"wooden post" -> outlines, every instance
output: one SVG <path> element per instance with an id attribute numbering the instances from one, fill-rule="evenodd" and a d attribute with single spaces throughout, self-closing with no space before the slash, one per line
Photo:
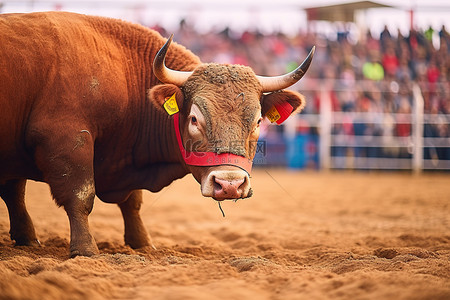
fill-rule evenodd
<path id="1" fill-rule="evenodd" d="M 331 105 L 331 101 L 329 93 L 326 84 L 321 84 L 320 101 L 320 142 L 319 146 L 320 164 L 320 168 L 323 170 L 327 170 L 331 168 L 331 111 L 332 113 Z"/>
<path id="2" fill-rule="evenodd" d="M 413 151 L 412 158 L 412 166 L 413 170 L 416 174 L 421 173 L 422 169 L 423 169 L 424 141 L 423 133 L 424 129 L 424 100 L 420 88 L 415 82 L 413 85 L 413 96 L 414 102 L 413 106 L 412 127 Z"/>

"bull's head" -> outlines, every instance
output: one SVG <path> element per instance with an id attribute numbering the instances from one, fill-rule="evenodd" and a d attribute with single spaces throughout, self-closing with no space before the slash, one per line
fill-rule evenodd
<path id="1" fill-rule="evenodd" d="M 203 196 L 212 197 L 217 200 L 245 198 L 252 195 L 249 176 L 252 160 L 255 156 L 261 118 L 273 113 L 274 106 L 278 108 L 278 117 L 284 118 L 301 110 L 305 104 L 304 96 L 294 91 L 281 91 L 299 81 L 306 72 L 311 62 L 314 52 L 314 48 L 302 64 L 295 70 L 285 75 L 274 77 L 264 77 L 255 75 L 251 68 L 237 65 L 202 64 L 190 73 L 172 70 L 165 66 L 165 56 L 172 40 L 172 36 L 161 49 L 155 58 L 153 68 L 155 76 L 165 85 L 159 85 L 151 89 L 149 97 L 161 107 L 170 96 L 174 95 L 171 101 L 176 101 L 180 111 L 175 117 L 179 122 L 179 144 L 188 168 L 200 184 Z"/>

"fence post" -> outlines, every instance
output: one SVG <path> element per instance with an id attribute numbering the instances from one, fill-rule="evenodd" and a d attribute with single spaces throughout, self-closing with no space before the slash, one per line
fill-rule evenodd
<path id="1" fill-rule="evenodd" d="M 424 151 L 423 147 L 424 143 L 423 131 L 424 121 L 424 100 L 420 88 L 415 82 L 412 89 L 414 102 L 413 106 L 412 131 L 413 147 L 412 162 L 412 166 L 414 173 L 420 173 L 423 168 L 423 159 Z"/>
<path id="2" fill-rule="evenodd" d="M 330 95 L 325 83 L 321 83 L 320 100 L 320 140 L 319 147 L 320 163 L 320 167 L 322 170 L 326 170 L 330 169 L 331 165 L 331 111 L 332 113 Z"/>

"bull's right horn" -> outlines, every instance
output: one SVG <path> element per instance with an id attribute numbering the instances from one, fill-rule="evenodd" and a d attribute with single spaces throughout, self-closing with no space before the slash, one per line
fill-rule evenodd
<path id="1" fill-rule="evenodd" d="M 310 65 L 314 55 L 315 49 L 314 45 L 307 57 L 300 66 L 291 72 L 287 74 L 279 76 L 272 77 L 260 76 L 256 76 L 260 82 L 262 86 L 262 92 L 271 92 L 281 90 L 286 88 L 294 84 L 300 80 L 306 72 Z"/>
<path id="2" fill-rule="evenodd" d="M 168 68 L 165 64 L 165 57 L 173 38 L 173 33 L 168 40 L 158 52 L 153 62 L 153 71 L 155 75 L 161 82 L 166 83 L 170 83 L 179 86 L 183 85 L 184 83 L 193 72 L 176 71 Z"/>

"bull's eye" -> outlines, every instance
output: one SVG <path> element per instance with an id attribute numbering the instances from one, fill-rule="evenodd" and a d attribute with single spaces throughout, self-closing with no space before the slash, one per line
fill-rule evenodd
<path id="1" fill-rule="evenodd" d="M 252 131 L 253 132 L 257 132 L 255 131 L 259 130 L 261 122 L 263 118 L 262 117 L 258 119 L 255 126 L 254 127 Z"/>
<path id="2" fill-rule="evenodd" d="M 259 120 L 258 118 L 257 125 L 259 126 L 262 120 L 262 116 Z"/>
<path id="3" fill-rule="evenodd" d="M 198 124 L 197 123 L 197 118 L 195 116 L 191 116 L 191 123 L 194 125 Z"/>

